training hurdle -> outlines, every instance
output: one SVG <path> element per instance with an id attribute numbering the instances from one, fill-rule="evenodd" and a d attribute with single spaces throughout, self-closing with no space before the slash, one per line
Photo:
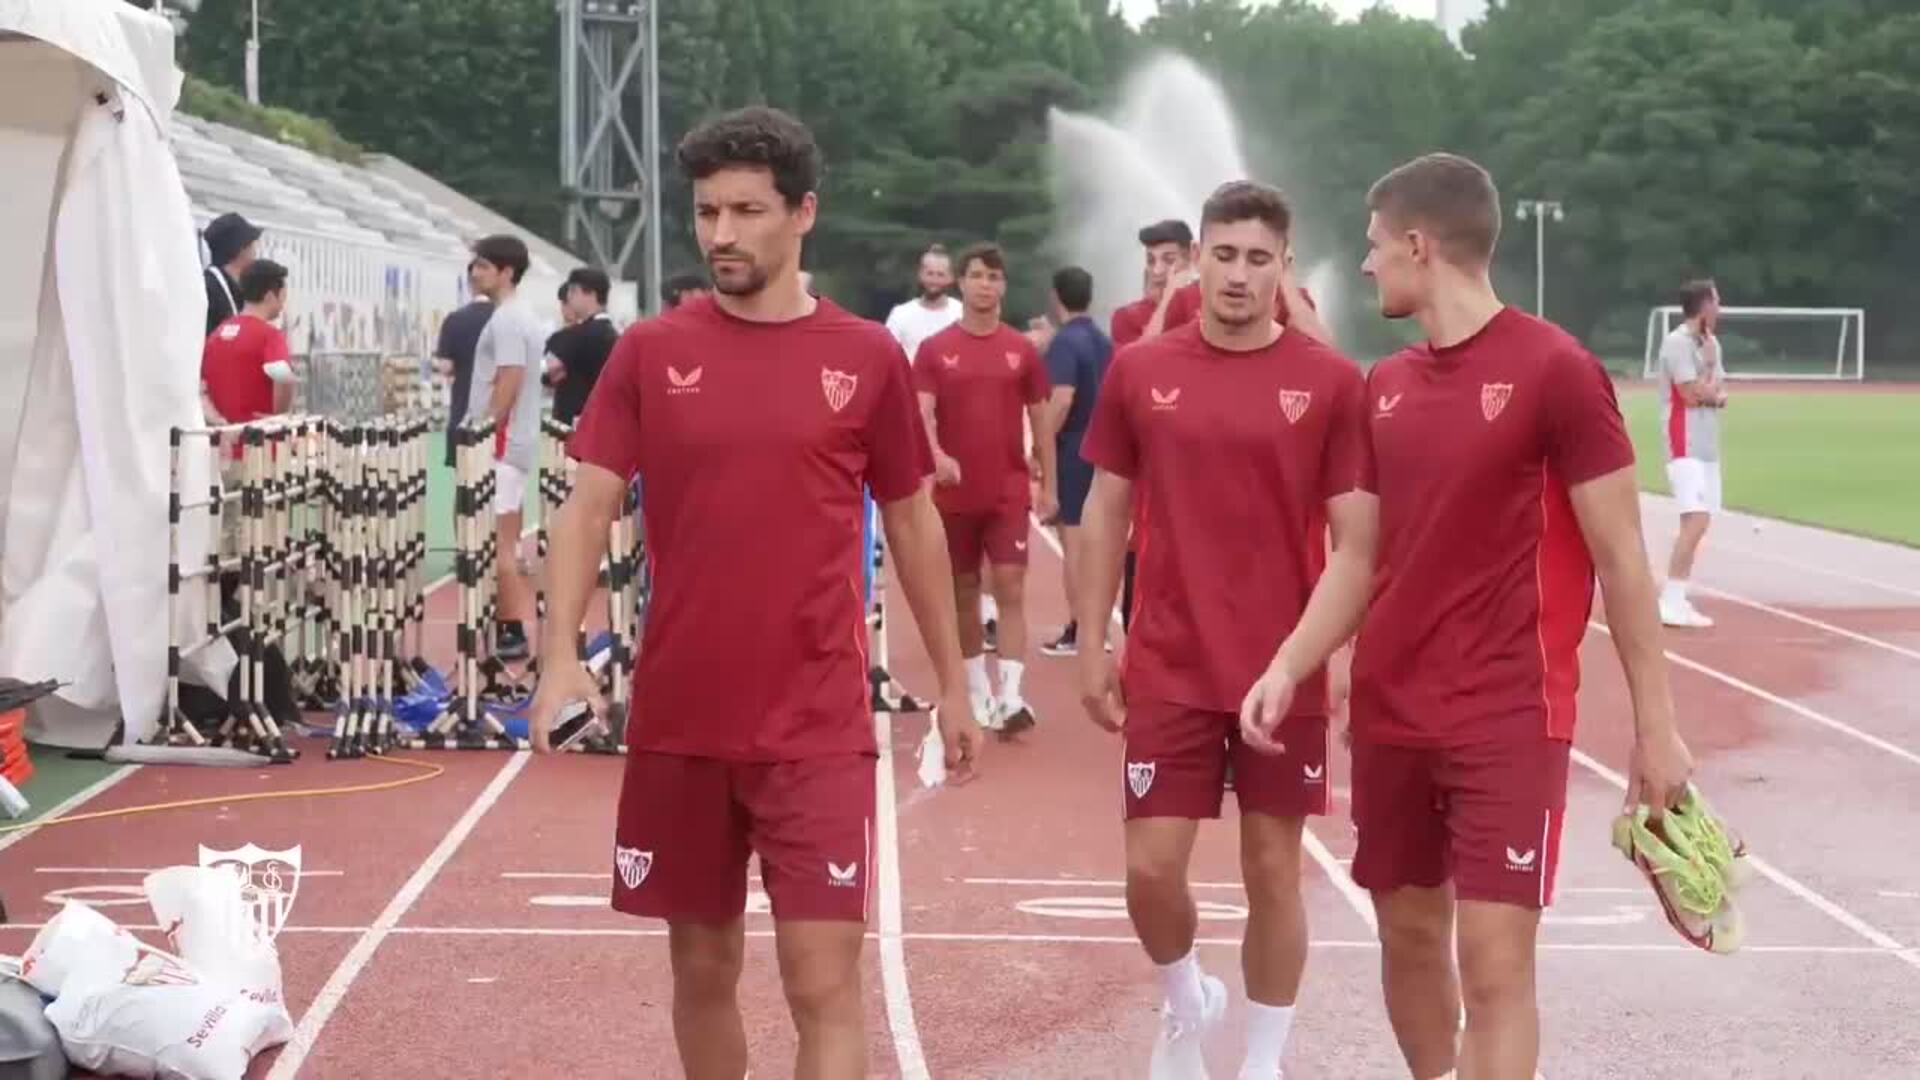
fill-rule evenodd
<path id="1" fill-rule="evenodd" d="M 503 750 L 528 748 L 527 736 L 508 728 L 524 723 L 538 671 L 538 660 L 530 660 L 520 677 L 493 653 L 498 611 L 497 560 L 518 555 L 500 550 L 492 507 L 497 490 L 492 467 L 495 424 L 490 419 L 455 430 L 456 482 L 456 580 L 460 593 L 456 635 L 459 658 L 450 705 L 404 744 L 413 749 Z M 583 659 L 600 680 L 611 715 L 598 718 L 600 728 L 571 747 L 581 752 L 623 753 L 636 612 L 643 603 L 638 570 L 642 562 L 628 498 L 627 511 L 609 528 L 608 555 L 603 558 L 599 580 L 607 592 L 609 632 L 590 652 L 583 636 L 580 643 Z M 535 545 L 542 565 L 549 550 L 548 523 L 572 491 L 572 463 L 565 458 L 564 444 L 572 429 L 550 417 L 543 418 L 538 462 L 530 480 L 541 505 Z M 547 613 L 545 595 L 536 578 L 536 614 L 543 621 Z"/>
<path id="2" fill-rule="evenodd" d="M 425 666 L 418 658 L 424 611 L 425 422 L 400 416 L 351 425 L 308 415 L 289 415 L 238 425 L 171 429 L 170 444 L 167 695 L 163 715 L 146 747 L 240 749 L 283 764 L 299 756 L 284 729 L 300 722 L 300 707 L 336 709 L 335 738 L 329 757 L 382 751 L 391 745 L 392 702 L 401 681 Z M 198 724 L 182 706 L 182 674 L 186 662 L 223 640 L 231 640 L 237 654 L 237 676 L 214 694 L 224 698 L 217 724 L 203 710 Z M 208 614 L 203 633 L 183 641 L 176 618 L 184 589 L 202 588 Z M 183 565 L 181 531 L 189 516 L 204 511 L 208 522 L 207 554 L 198 566 Z M 185 490 L 189 455 L 207 465 L 207 488 L 201 495 Z M 287 667 L 281 701 L 270 700 L 275 649 Z"/>
<path id="3" fill-rule="evenodd" d="M 421 418 L 397 417 L 350 425 L 331 425 L 327 443 L 328 571 L 326 586 L 336 612 L 333 659 L 340 691 L 333 701 L 335 724 L 328 756 L 350 758 L 386 752 L 397 744 L 396 705 L 403 694 L 426 685 L 433 675 L 424 655 L 428 424 Z M 317 687 L 306 703 L 326 707 L 326 695 Z"/>
<path id="4" fill-rule="evenodd" d="M 872 710 L 876 713 L 915 713 L 927 711 L 929 706 L 902 689 L 890 674 L 890 653 L 885 613 L 885 569 L 886 545 L 877 505 L 868 491 L 863 498 L 863 530 L 868 574 L 867 589 L 868 602 L 867 623 L 871 645 L 869 655 L 873 658 L 869 672 Z"/>
<path id="5" fill-rule="evenodd" d="M 605 591 L 607 630 L 589 641 L 583 629 L 576 634 L 578 653 L 597 681 L 610 715 L 601 719 L 606 734 L 590 737 L 582 746 L 598 752 L 622 751 L 630 703 L 632 667 L 649 597 L 646 552 L 640 525 L 637 483 L 627 490 L 620 511 L 609 527 L 606 552 L 598 573 L 597 587 Z M 573 431 L 572 426 L 549 415 L 543 418 L 540 447 L 542 512 L 536 547 L 543 563 L 549 550 L 548 525 L 572 493 L 578 465 L 566 452 Z M 544 588 L 539 592 L 538 609 L 543 622 L 547 615 Z"/>

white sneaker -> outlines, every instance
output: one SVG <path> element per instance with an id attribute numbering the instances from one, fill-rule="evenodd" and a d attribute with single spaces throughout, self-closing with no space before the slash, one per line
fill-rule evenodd
<path id="1" fill-rule="evenodd" d="M 1150 1061 L 1149 1080 L 1209 1080 L 1203 1054 L 1205 1037 L 1224 1017 L 1228 995 L 1224 982 L 1219 977 L 1204 975 L 1202 981 L 1204 1004 L 1202 1015 L 1197 1021 L 1183 1021 L 1173 1016 L 1170 1010 L 1163 1008 L 1161 1029 Z"/>
<path id="2" fill-rule="evenodd" d="M 1009 699 L 1003 699 L 996 703 L 997 713 L 994 728 L 1008 735 L 1017 734 L 1032 728 L 1036 725 L 1037 719 L 1030 706 L 1020 696 Z"/>
<path id="3" fill-rule="evenodd" d="M 1714 624 L 1713 620 L 1701 613 L 1688 600 L 1671 601 L 1663 598 L 1658 606 L 1662 623 L 1669 627 L 1699 629 L 1711 628 Z"/>

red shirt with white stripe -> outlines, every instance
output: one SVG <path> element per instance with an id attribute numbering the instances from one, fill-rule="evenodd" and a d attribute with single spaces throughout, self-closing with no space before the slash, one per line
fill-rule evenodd
<path id="1" fill-rule="evenodd" d="M 1352 723 L 1355 737 L 1391 745 L 1451 746 L 1541 735 L 1571 740 L 1579 675 L 1578 651 L 1595 594 L 1593 562 L 1572 510 L 1568 489 L 1635 463 L 1611 380 L 1597 359 L 1565 330 L 1512 308 L 1504 308 L 1474 336 L 1448 348 L 1414 345 L 1376 364 L 1367 380 L 1374 469 L 1367 486 L 1380 496 L 1381 544 L 1374 599 L 1358 639 L 1352 673 Z"/>
<path id="2" fill-rule="evenodd" d="M 704 298 L 631 326 L 618 341 L 585 407 L 568 452 L 627 481 L 641 474 L 645 534 L 654 568 L 653 592 L 634 677 L 629 743 L 643 750 L 748 762 L 771 762 L 874 751 L 863 583 L 863 488 L 883 504 L 913 495 L 934 469 L 906 358 L 888 331 L 821 298 L 813 314 L 777 325 L 740 320 Z"/>

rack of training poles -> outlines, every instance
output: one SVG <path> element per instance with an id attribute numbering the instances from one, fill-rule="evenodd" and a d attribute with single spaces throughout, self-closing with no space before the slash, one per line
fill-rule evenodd
<path id="1" fill-rule="evenodd" d="M 427 655 L 429 512 L 428 463 L 436 426 L 422 414 L 349 422 L 311 415 L 280 416 L 240 425 L 173 429 L 170 436 L 167 693 L 162 721 L 144 749 L 250 753 L 282 764 L 301 756 L 289 733 L 330 735 L 328 758 L 353 758 L 400 749 L 524 749 L 537 660 L 517 670 L 495 654 L 498 559 L 519 554 L 502 551 L 495 527 L 494 421 L 471 422 L 454 430 L 454 611 L 436 616 L 454 627 L 454 656 L 444 673 Z M 633 668 L 651 594 L 637 480 L 610 529 L 598 581 L 605 602 L 604 627 L 577 633 L 578 649 L 610 708 L 570 750 L 623 754 Z M 900 687 L 889 672 L 884 541 L 877 507 L 867 499 L 864 520 L 872 709 L 877 713 L 923 713 L 929 706 Z M 541 505 L 535 547 L 542 562 L 549 551 L 548 525 L 572 492 L 576 467 L 564 450 L 572 428 L 550 417 L 543 420 L 535 488 Z M 238 658 L 224 694 L 182 678 L 190 662 L 225 640 Z M 190 589 L 203 589 L 207 619 L 198 633 L 181 633 L 175 612 Z M 197 514 L 207 519 L 206 556 L 195 566 L 183 562 L 183 526 Z M 304 714 L 332 714 L 331 730 L 308 726 Z M 186 477 L 205 475 L 204 490 L 188 489 Z M 187 468 L 195 454 L 207 469 Z M 536 609 L 547 614 L 543 590 Z"/>
<path id="2" fill-rule="evenodd" d="M 297 414 L 239 425 L 172 429 L 170 436 L 167 698 L 162 719 L 148 747 L 242 750 L 284 764 L 300 755 L 286 735 L 303 727 L 302 712 L 332 710 L 336 715 L 329 757 L 380 753 L 394 744 L 393 701 L 431 671 L 423 656 L 427 422 L 399 415 L 356 424 Z M 224 693 L 184 683 L 185 663 L 223 641 L 231 645 L 238 661 Z M 208 620 L 198 635 L 182 635 L 175 614 L 186 589 L 203 589 Z M 182 537 L 185 523 L 199 513 L 208 519 L 206 556 L 197 566 L 184 565 Z M 207 465 L 205 491 L 186 490 L 190 456 Z"/>
<path id="3" fill-rule="evenodd" d="M 452 701 L 405 745 L 417 749 L 520 749 L 528 746 L 528 713 L 538 675 L 538 660 L 529 661 L 520 675 L 495 654 L 493 629 L 497 626 L 496 566 L 501 557 L 518 558 L 518 551 L 502 554 L 493 527 L 493 424 L 489 423 L 456 430 L 456 574 L 461 600 L 458 626 L 459 688 Z M 568 748 L 593 753 L 623 753 L 634 646 L 646 599 L 640 569 L 644 561 L 630 492 L 622 513 L 611 526 L 598 578 L 607 600 L 607 626 L 589 639 L 583 629 L 576 634 L 582 660 L 596 676 L 610 715 L 594 718 L 591 730 Z M 535 484 L 541 502 L 535 548 L 543 562 L 548 550 L 547 526 L 571 492 L 573 469 L 563 450 L 572 429 L 548 416 L 542 424 Z M 536 595 L 536 612 L 546 617 L 543 589 Z"/>

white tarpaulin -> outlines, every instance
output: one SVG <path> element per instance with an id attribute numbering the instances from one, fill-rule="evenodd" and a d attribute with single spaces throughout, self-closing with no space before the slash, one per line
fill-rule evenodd
<path id="1" fill-rule="evenodd" d="M 31 719 L 30 735 L 55 745 L 99 747 L 123 717 L 128 740 L 150 736 L 160 719 L 166 690 L 170 464 L 169 430 L 203 423 L 197 387 L 205 310 L 197 236 L 166 132 L 181 82 L 169 22 L 116 0 L 0 0 L 0 302 L 0 675 L 70 682 Z M 183 531 L 181 565 L 204 564 L 205 515 L 194 514 Z M 200 588 L 187 588 L 174 624 L 191 636 L 206 625 Z M 208 650 L 213 668 L 197 678 L 224 690 L 230 650 Z M 194 454 L 183 491 L 206 492 L 205 460 Z"/>

